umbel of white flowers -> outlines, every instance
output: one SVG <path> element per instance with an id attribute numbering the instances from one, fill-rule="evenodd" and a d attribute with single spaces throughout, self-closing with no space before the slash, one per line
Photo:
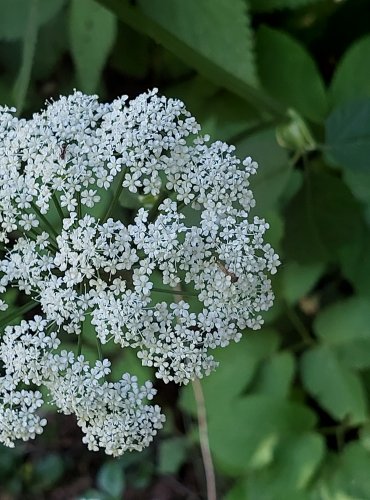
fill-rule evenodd
<path id="1" fill-rule="evenodd" d="M 15 118 L 13 108 L 0 108 L 0 322 L 3 332 L 0 351 L 2 367 L 0 382 L 0 442 L 13 447 L 15 439 L 27 440 L 42 432 L 46 420 L 38 413 L 45 397 L 65 414 L 74 414 L 85 435 L 83 439 L 91 450 L 105 449 L 106 453 L 117 456 L 128 450 L 139 450 L 148 445 L 165 419 L 159 407 L 147 404 L 156 393 L 150 381 L 139 387 L 136 378 L 126 373 L 116 382 L 110 380 L 110 362 L 102 356 L 106 342 L 114 342 L 123 349 L 133 348 L 144 366 L 152 367 L 157 378 L 181 384 L 210 373 L 218 365 L 209 351 L 240 339 L 244 328 L 258 329 L 262 323 L 260 312 L 268 310 L 274 301 L 268 273 L 274 274 L 279 261 L 271 246 L 262 240 L 268 226 L 264 220 L 248 215 L 255 202 L 248 181 L 258 165 L 248 157 L 242 163 L 234 154 L 234 148 L 221 142 L 209 143 L 209 137 L 200 135 L 200 127 L 181 101 L 158 96 L 156 89 L 129 101 L 124 96 L 106 104 L 99 103 L 96 96 L 86 96 L 79 92 L 47 104 L 45 109 L 28 120 Z M 138 201 L 145 199 L 152 206 L 123 212 L 119 204 L 127 199 L 128 193 Z M 87 339 L 96 336 L 97 360 L 92 367 L 83 355 Z M 22 305 L 6 311 L 11 288 L 19 290 Z M 13 326 L 6 325 L 26 310 L 32 319 Z M 64 345 L 71 345 L 70 336 L 75 343 L 75 352 L 68 351 Z"/>

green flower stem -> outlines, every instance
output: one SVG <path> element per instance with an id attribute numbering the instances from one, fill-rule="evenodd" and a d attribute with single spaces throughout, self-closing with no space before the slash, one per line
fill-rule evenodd
<path id="1" fill-rule="evenodd" d="M 303 323 L 294 309 L 289 306 L 286 307 L 287 315 L 295 329 L 299 334 L 302 339 L 302 342 L 306 345 L 312 345 L 316 342 L 314 340 L 311 336 L 308 330 Z"/>
<path id="2" fill-rule="evenodd" d="M 103 359 L 102 347 L 100 339 L 99 339 L 97 335 L 96 338 L 97 349 L 98 353 L 99 359 L 101 362 Z"/>
<path id="3" fill-rule="evenodd" d="M 126 168 L 124 168 L 118 182 L 118 185 L 115 192 L 114 196 L 111 201 L 111 202 L 101 220 L 102 224 L 106 222 L 106 221 L 109 217 L 118 203 L 121 194 L 123 190 L 123 185 L 124 179 L 126 172 Z"/>
<path id="4" fill-rule="evenodd" d="M 31 205 L 34 211 L 37 215 L 42 221 L 45 225 L 51 232 L 56 238 L 58 235 L 57 231 L 56 230 L 53 226 L 48 220 L 41 212 L 34 202 L 31 202 Z"/>
<path id="5" fill-rule="evenodd" d="M 159 207 L 165 199 L 169 197 L 169 192 L 166 190 L 162 190 L 164 191 L 161 191 L 157 198 L 157 199 L 153 206 L 150 210 L 148 216 L 148 220 L 149 222 L 153 222 L 157 217 L 159 211 Z"/>
<path id="6" fill-rule="evenodd" d="M 57 197 L 56 193 L 54 192 L 52 196 L 53 201 L 56 208 L 60 217 L 60 218 L 62 222 L 64 218 L 64 214 L 61 206 Z"/>
<path id="7" fill-rule="evenodd" d="M 84 328 L 84 320 L 81 325 L 81 330 L 79 335 L 78 336 L 77 356 L 80 356 L 82 351 L 83 330 Z M 79 285 L 79 294 L 82 295 L 83 289 L 83 283 L 82 281 Z"/>
<path id="8" fill-rule="evenodd" d="M 4 328 L 6 326 L 11 322 L 18 317 L 23 315 L 37 307 L 39 304 L 32 300 L 29 302 L 20 307 L 17 307 L 1 318 L 2 319 L 0 323 L 0 328 Z"/>
<path id="9" fill-rule="evenodd" d="M 77 215 L 79 221 L 82 217 L 82 209 L 81 198 L 81 194 L 78 190 L 77 195 Z"/>
<path id="10" fill-rule="evenodd" d="M 153 287 L 151 290 L 158 293 L 167 293 L 173 295 L 177 295 L 192 296 L 196 297 L 199 295 L 195 292 L 190 292 L 181 290 L 171 289 L 164 289 Z"/>

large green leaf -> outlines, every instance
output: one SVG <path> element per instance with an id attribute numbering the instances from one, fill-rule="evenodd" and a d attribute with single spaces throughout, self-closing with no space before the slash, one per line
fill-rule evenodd
<path id="1" fill-rule="evenodd" d="M 325 343 L 332 346 L 335 350 L 339 358 L 350 367 L 355 368 L 365 368 L 370 367 L 370 298 L 359 297 L 355 297 L 344 301 L 337 302 L 332 306 L 320 313 L 314 325 L 315 332 L 322 340 Z"/>
<path id="2" fill-rule="evenodd" d="M 245 2 L 241 0 L 205 0 L 201 2 L 194 0 L 140 0 L 135 7 L 129 0 L 98 0 L 104 5 L 111 9 L 121 20 L 137 30 L 149 36 L 172 52 L 178 57 L 195 69 L 202 75 L 237 94 L 260 110 L 282 118 L 285 114 L 284 107 L 255 86 L 256 80 L 254 62 L 252 37 Z"/>
<path id="3" fill-rule="evenodd" d="M 327 152 L 331 159 L 344 168 L 356 171 L 360 171 L 368 173 L 370 168 L 370 98 L 349 102 L 339 107 L 335 108 L 326 121 L 326 143 Z"/>
<path id="4" fill-rule="evenodd" d="M 281 352 L 275 354 L 271 357 L 263 362 L 257 372 L 256 378 L 252 388 L 252 392 L 269 395 L 277 397 L 286 398 L 288 394 L 294 376 L 295 368 L 295 361 L 293 355 L 289 352 Z"/>
<path id="5" fill-rule="evenodd" d="M 325 88 L 320 74 L 313 60 L 305 48 L 286 33 L 262 26 L 258 31 L 256 41 L 258 72 L 262 85 L 272 96 L 286 105 L 295 109 L 301 114 L 307 118 L 317 122 L 323 122 L 327 112 L 327 104 Z"/>
<path id="6" fill-rule="evenodd" d="M 355 42 L 347 51 L 344 55 L 337 68 L 332 81 L 330 89 L 330 96 L 332 105 L 337 105 L 343 102 L 361 97 L 370 97 L 370 36 L 366 36 Z"/>
<path id="7" fill-rule="evenodd" d="M 225 348 L 219 348 L 214 351 L 214 357 L 220 363 L 215 372 L 201 381 L 204 394 L 208 416 L 210 420 L 217 414 L 220 404 L 229 405 L 247 386 L 251 381 L 260 362 L 265 358 L 271 355 L 276 349 L 278 345 L 278 338 L 276 333 L 270 330 L 264 329 L 263 331 L 248 334 L 238 343 L 233 343 Z M 182 408 L 196 416 L 196 406 L 191 385 L 182 388 L 180 404 Z"/>
<path id="8" fill-rule="evenodd" d="M 323 262 L 316 262 L 309 264 L 303 265 L 293 261 L 288 261 L 280 271 L 281 281 L 282 293 L 287 303 L 293 305 L 301 298 L 305 296 L 313 287 L 317 282 L 324 270 L 325 266 Z"/>
<path id="9" fill-rule="evenodd" d="M 116 34 L 116 19 L 114 15 L 94 0 L 71 0 L 70 23 L 70 45 L 72 54 L 76 68 L 78 80 L 82 90 L 87 93 L 92 93 L 96 91 L 99 84 L 100 76 L 114 42 Z"/>
<path id="10" fill-rule="evenodd" d="M 346 252 L 342 252 L 341 261 L 342 270 L 345 276 L 351 283 L 356 291 L 362 295 L 370 296 L 370 261 L 369 257 L 370 253 L 370 233 L 367 231 L 361 240 L 356 240 L 356 244 L 351 247 L 346 248 Z"/>
<path id="11" fill-rule="evenodd" d="M 307 390 L 332 417 L 338 420 L 344 420 L 346 417 L 351 424 L 357 424 L 366 421 L 367 417 L 367 407 L 366 398 L 362 382 L 358 375 L 340 361 L 333 350 L 325 346 L 321 346 L 306 352 L 303 356 L 301 362 L 301 369 L 304 386 Z"/>
<path id="12" fill-rule="evenodd" d="M 208 59 L 214 62 L 238 78 L 254 85 L 256 80 L 252 34 L 249 25 L 246 3 L 242 0 L 204 0 L 200 2 L 196 0 L 145 0 L 137 0 L 143 13 L 168 30 L 181 40 Z"/>
<path id="13" fill-rule="evenodd" d="M 284 245 L 287 253 L 290 258 L 301 264 L 310 262 L 325 261 L 336 261 L 344 249 L 348 247 L 354 248 L 354 244 L 359 242 L 364 229 L 362 222 L 362 213 L 361 208 L 345 184 L 338 178 L 328 173 L 317 171 L 313 169 L 312 173 L 307 172 L 306 181 L 303 186 L 286 207 L 286 228 Z"/>
<path id="14" fill-rule="evenodd" d="M 339 458 L 337 467 L 330 482 L 331 492 L 331 496 L 326 498 L 353 500 L 366 500 L 370 498 L 370 452 L 364 448 L 360 443 L 349 443 Z"/>
<path id="15" fill-rule="evenodd" d="M 249 0 L 251 8 L 255 11 L 261 11 L 261 12 L 278 10 L 283 9 L 294 9 L 307 6 L 307 5 L 321 2 L 324 0 Z"/>
<path id="16" fill-rule="evenodd" d="M 237 143 L 237 150 L 240 157 L 251 156 L 259 165 L 257 174 L 251 178 L 251 186 L 256 202 L 259 215 L 265 215 L 266 211 L 276 208 L 277 203 L 289 180 L 292 168 L 288 158 L 287 151 L 280 147 L 276 141 L 275 130 L 270 128 L 252 135 L 245 139 Z"/>
<path id="17" fill-rule="evenodd" d="M 315 423 L 315 417 L 313 413 L 302 405 L 285 401 L 271 396 L 259 395 L 252 395 L 235 401 L 231 404 L 219 404 L 217 411 L 209 421 L 209 434 L 211 450 L 220 466 L 230 474 L 237 474 L 252 469 L 258 469 L 272 462 L 275 450 L 281 439 L 287 436 L 293 436 L 311 430 Z"/>
<path id="18" fill-rule="evenodd" d="M 101 490 L 105 492 L 114 498 L 121 498 L 125 485 L 125 479 L 124 475 L 123 466 L 119 461 L 115 460 L 116 461 L 111 460 L 105 462 L 100 469 L 97 474 L 97 484 Z"/>
<path id="19" fill-rule="evenodd" d="M 339 301 L 322 311 L 317 318 L 314 324 L 315 333 L 320 337 L 322 341 L 330 345 L 335 345 L 348 343 L 355 339 L 370 339 L 370 302 L 369 298 L 354 297 L 343 301 Z"/>
<path id="20" fill-rule="evenodd" d="M 324 453 L 324 445 L 322 437 L 317 434 L 311 433 L 306 433 L 298 436 L 290 436 L 284 439 L 276 451 L 273 462 L 269 467 L 251 474 L 245 479 L 247 496 L 248 500 L 273 499 L 290 499 L 299 500 L 306 497 L 302 496 L 312 477 L 318 468 L 323 457 Z"/>
<path id="21" fill-rule="evenodd" d="M 15 40 L 23 37 L 26 30 L 27 22 L 27 14 L 31 3 L 30 0 L 0 0 L 0 39 Z M 65 0 L 38 0 L 38 12 L 37 21 L 38 27 L 49 21 L 61 8 L 65 2 Z"/>

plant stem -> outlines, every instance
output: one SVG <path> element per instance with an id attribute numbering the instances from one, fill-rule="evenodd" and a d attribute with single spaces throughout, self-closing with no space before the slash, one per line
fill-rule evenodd
<path id="1" fill-rule="evenodd" d="M 148 216 L 148 220 L 149 222 L 153 222 L 156 218 L 158 214 L 158 211 L 159 207 L 165 199 L 169 197 L 169 194 L 167 190 L 162 190 L 159 194 L 153 206 L 150 210 Z"/>
<path id="2" fill-rule="evenodd" d="M 104 215 L 101 220 L 101 224 L 105 223 L 113 211 L 117 204 L 119 200 L 121 194 L 123 190 L 123 185 L 124 179 L 126 172 L 126 168 L 124 168 L 118 182 L 119 182 L 114 195 L 109 206 L 108 207 Z"/>
<path id="3" fill-rule="evenodd" d="M 288 306 L 286 308 L 288 317 L 298 333 L 301 337 L 304 344 L 308 345 L 312 345 L 314 344 L 314 340 L 311 336 L 308 330 L 303 323 L 299 317 L 294 309 Z"/>
<path id="4" fill-rule="evenodd" d="M 54 192 L 52 196 L 53 201 L 56 208 L 60 217 L 60 218 L 62 222 L 64 218 L 64 214 L 61 206 L 57 197 L 56 193 Z"/>
<path id="5" fill-rule="evenodd" d="M 96 340 L 97 348 L 98 352 L 99 360 L 102 360 L 103 358 L 102 347 L 101 342 L 97 335 L 96 336 Z"/>
<path id="6" fill-rule="evenodd" d="M 59 235 L 58 234 L 54 227 L 52 225 L 48 220 L 41 212 L 37 206 L 34 202 L 31 202 L 31 205 L 33 209 L 37 215 L 49 229 L 53 234 L 55 237 Z"/>
<path id="7" fill-rule="evenodd" d="M 84 321 L 82 321 L 80 334 L 78 336 L 78 343 L 77 352 L 77 356 L 80 356 L 82 351 L 82 345 L 83 333 Z M 83 283 L 82 281 L 79 285 L 79 293 L 81 297 L 83 290 Z"/>
<path id="8" fill-rule="evenodd" d="M 168 289 L 164 289 L 153 287 L 151 290 L 158 293 L 167 293 L 173 295 L 182 295 L 193 296 L 197 297 L 198 295 L 197 293 L 193 292 L 189 292 L 180 290 Z"/>
<path id="9" fill-rule="evenodd" d="M 213 462 L 209 442 L 209 441 L 206 410 L 204 396 L 201 384 L 199 380 L 195 379 L 192 383 L 193 390 L 196 402 L 200 444 L 203 463 L 205 471 L 207 491 L 207 500 L 217 500 L 215 476 Z"/>
<path id="10" fill-rule="evenodd" d="M 21 307 L 17 307 L 10 312 L 6 315 L 2 317 L 2 321 L 0 323 L 0 328 L 2 328 L 15 319 L 20 316 L 22 316 L 28 312 L 35 308 L 39 305 L 37 302 L 30 300 L 32 301 L 28 302 L 22 306 Z"/>
<path id="11" fill-rule="evenodd" d="M 82 217 L 82 211 L 81 198 L 81 194 L 79 190 L 77 193 L 77 216 L 79 221 Z"/>

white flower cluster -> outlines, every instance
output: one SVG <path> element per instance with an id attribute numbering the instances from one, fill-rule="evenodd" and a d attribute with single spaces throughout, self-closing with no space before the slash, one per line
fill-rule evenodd
<path id="1" fill-rule="evenodd" d="M 96 96 L 87 96 L 78 92 L 49 104 L 44 111 L 27 120 L 15 118 L 12 109 L 1 108 L 0 115 L 0 240 L 4 255 L 0 263 L 0 294 L 14 287 L 35 301 L 42 315 L 15 327 L 7 327 L 0 351 L 5 373 L 0 386 L 1 441 L 9 445 L 17 438 L 28 439 L 41 432 L 45 421 L 35 413 L 42 403 L 41 393 L 22 389 L 27 386 L 43 386 L 61 412 L 75 414 L 90 449 L 105 448 L 107 453 L 118 455 L 129 449 L 141 449 L 148 444 L 163 422 L 159 408 L 143 404 L 155 393 L 150 382 L 139 388 L 135 379 L 126 374 L 116 383 L 106 381 L 110 372 L 108 360 L 100 359 L 92 369 L 83 357 L 84 326 L 94 330 L 99 346 L 112 341 L 124 348 L 134 348 L 143 365 L 154 367 L 156 376 L 167 382 L 185 383 L 209 373 L 217 364 L 209 351 L 240 339 L 242 329 L 258 329 L 263 322 L 260 312 L 268 310 L 274 301 L 268 274 L 275 273 L 280 259 L 263 239 L 268 225 L 263 220 L 248 214 L 255 203 L 249 187 L 249 177 L 256 172 L 257 164 L 247 157 L 242 163 L 234 154 L 234 148 L 221 142 L 209 143 L 209 137 L 200 135 L 199 126 L 180 101 L 161 97 L 153 90 L 129 102 L 125 96 L 107 104 L 99 103 Z M 129 192 L 154 200 L 152 208 L 122 213 L 119 204 Z M 77 356 L 63 350 L 59 340 L 70 334 L 78 337 Z M 0 298 L 0 321 L 6 307 L 5 301 Z"/>

